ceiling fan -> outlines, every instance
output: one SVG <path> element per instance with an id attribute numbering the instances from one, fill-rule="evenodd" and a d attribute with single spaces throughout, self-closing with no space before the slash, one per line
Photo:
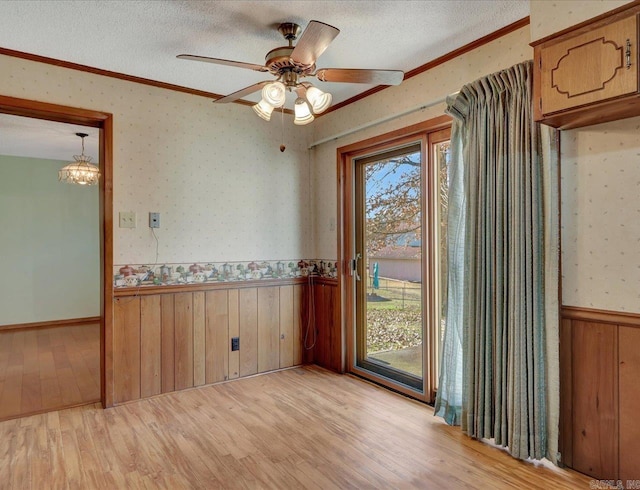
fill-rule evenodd
<path id="1" fill-rule="evenodd" d="M 217 104 L 231 102 L 262 89 L 262 100 L 252 107 L 259 116 L 268 121 L 273 110 L 284 105 L 287 91 L 295 91 L 297 95 L 294 107 L 295 118 L 294 123 L 300 125 L 307 124 L 314 120 L 314 115 L 324 112 L 331 105 L 331 94 L 322 91 L 308 82 L 302 81 L 305 77 L 314 77 L 323 82 L 361 83 L 379 85 L 398 85 L 403 81 L 404 73 L 398 70 L 384 70 L 329 68 L 316 69 L 316 60 L 320 56 L 339 33 L 339 29 L 322 22 L 311 20 L 294 47 L 293 43 L 301 33 L 301 27 L 294 23 L 281 23 L 277 29 L 288 42 L 288 46 L 277 47 L 267 53 L 264 66 L 255 64 L 216 58 L 184 54 L 178 55 L 177 58 L 231 66 L 270 73 L 278 78 L 259 82 L 216 100 Z"/>

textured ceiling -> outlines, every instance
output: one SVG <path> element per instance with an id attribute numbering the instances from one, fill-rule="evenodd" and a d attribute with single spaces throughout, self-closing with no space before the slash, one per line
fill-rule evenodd
<path id="1" fill-rule="evenodd" d="M 318 68 L 357 68 L 398 69 L 406 72 L 528 15 L 529 0 L 513 0 L 274 1 L 136 0 L 0 0 L 0 47 L 43 56 L 223 95 L 231 93 L 259 81 L 273 78 L 268 74 L 238 68 L 176 59 L 176 55 L 184 53 L 263 64 L 265 55 L 270 49 L 287 44 L 276 29 L 280 22 L 296 22 L 305 28 L 309 20 L 317 20 L 337 27 L 342 31 L 317 61 Z M 371 85 L 315 82 L 319 88 L 332 92 L 334 104 L 368 90 Z M 295 97 L 291 94 L 285 107 L 292 108 Z M 245 98 L 257 102 L 259 93 Z"/>
<path id="2" fill-rule="evenodd" d="M 275 28 L 280 22 L 296 22 L 305 28 L 309 20 L 319 20 L 339 28 L 341 32 L 316 63 L 319 68 L 366 68 L 410 70 L 528 15 L 529 0 L 364 1 L 270 1 L 108 0 L 53 1 L 41 0 L 0 0 L 0 47 L 26 52 L 225 95 L 264 79 L 271 79 L 270 75 L 244 69 L 175 59 L 176 55 L 184 53 L 263 64 L 265 55 L 270 49 L 287 44 Z M 318 82 L 318 86 L 331 92 L 336 103 L 369 89 L 368 85 Z M 293 103 L 293 96 L 287 103 L 290 108 Z"/>

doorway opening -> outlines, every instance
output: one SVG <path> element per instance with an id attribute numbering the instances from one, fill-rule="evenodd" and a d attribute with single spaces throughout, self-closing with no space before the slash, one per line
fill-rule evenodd
<path id="1" fill-rule="evenodd" d="M 96 131 L 99 139 L 97 153 L 101 176 L 98 186 L 97 204 L 94 209 L 98 216 L 96 245 L 99 249 L 99 263 L 95 268 L 95 279 L 99 284 L 99 315 L 58 321 L 40 321 L 21 323 L 4 322 L 4 330 L 0 325 L 0 335 L 5 335 L 4 340 L 20 348 L 21 355 L 16 355 L 17 350 L 5 345 L 0 350 L 9 352 L 4 358 L 5 364 L 0 363 L 0 377 L 5 378 L 11 369 L 13 374 L 18 373 L 21 385 L 17 387 L 15 375 L 12 379 L 15 396 L 11 398 L 19 413 L 1 415 L 6 418 L 59 409 L 100 400 L 103 406 L 111 406 L 111 351 L 113 289 L 112 284 L 113 254 L 112 217 L 112 114 L 4 96 L 0 96 L 0 113 L 37 120 L 65 123 L 70 127 L 81 126 Z M 23 240 L 32 240 L 37 238 L 25 236 Z M 63 383 L 63 387 L 56 387 L 56 382 Z M 96 373 L 99 387 L 96 393 Z M 51 285 L 51 292 L 55 292 L 55 285 Z M 44 298 L 47 291 L 39 293 Z M 40 273 L 46 273 L 46 266 Z"/>

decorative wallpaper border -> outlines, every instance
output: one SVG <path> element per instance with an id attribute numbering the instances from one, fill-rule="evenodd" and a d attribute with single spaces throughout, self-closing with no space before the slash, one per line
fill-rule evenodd
<path id="1" fill-rule="evenodd" d="M 173 263 L 158 265 L 132 264 L 119 264 L 114 266 L 113 277 L 114 288 L 154 286 L 173 286 L 187 284 L 231 282 L 266 279 L 270 280 L 312 276 L 332 278 L 337 278 L 337 261 L 331 260 L 311 259 L 313 260 L 298 259 L 300 260 L 279 260 L 224 262 Z"/>

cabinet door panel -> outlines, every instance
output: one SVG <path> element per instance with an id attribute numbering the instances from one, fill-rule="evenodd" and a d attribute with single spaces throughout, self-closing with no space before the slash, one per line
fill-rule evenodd
<path id="1" fill-rule="evenodd" d="M 637 50 L 638 42 L 636 26 L 636 15 L 629 17 L 560 42 L 552 43 L 541 47 L 541 82 L 542 114 L 548 114 L 633 93 L 638 91 L 638 81 Z M 627 40 L 629 41 L 631 53 L 630 57 L 631 67 L 627 69 Z"/>
<path id="2" fill-rule="evenodd" d="M 572 328 L 572 376 L 573 442 L 573 468 L 581 472 L 599 479 L 617 479 L 618 474 L 617 371 L 617 325 L 574 321 Z"/>
<path id="3" fill-rule="evenodd" d="M 638 418 L 640 411 L 640 328 L 621 326 L 619 330 L 619 387 L 620 419 L 619 423 L 620 437 L 620 458 L 619 465 L 620 474 L 619 478 L 624 482 L 633 479 L 637 481 L 640 476 L 640 425 Z"/>

